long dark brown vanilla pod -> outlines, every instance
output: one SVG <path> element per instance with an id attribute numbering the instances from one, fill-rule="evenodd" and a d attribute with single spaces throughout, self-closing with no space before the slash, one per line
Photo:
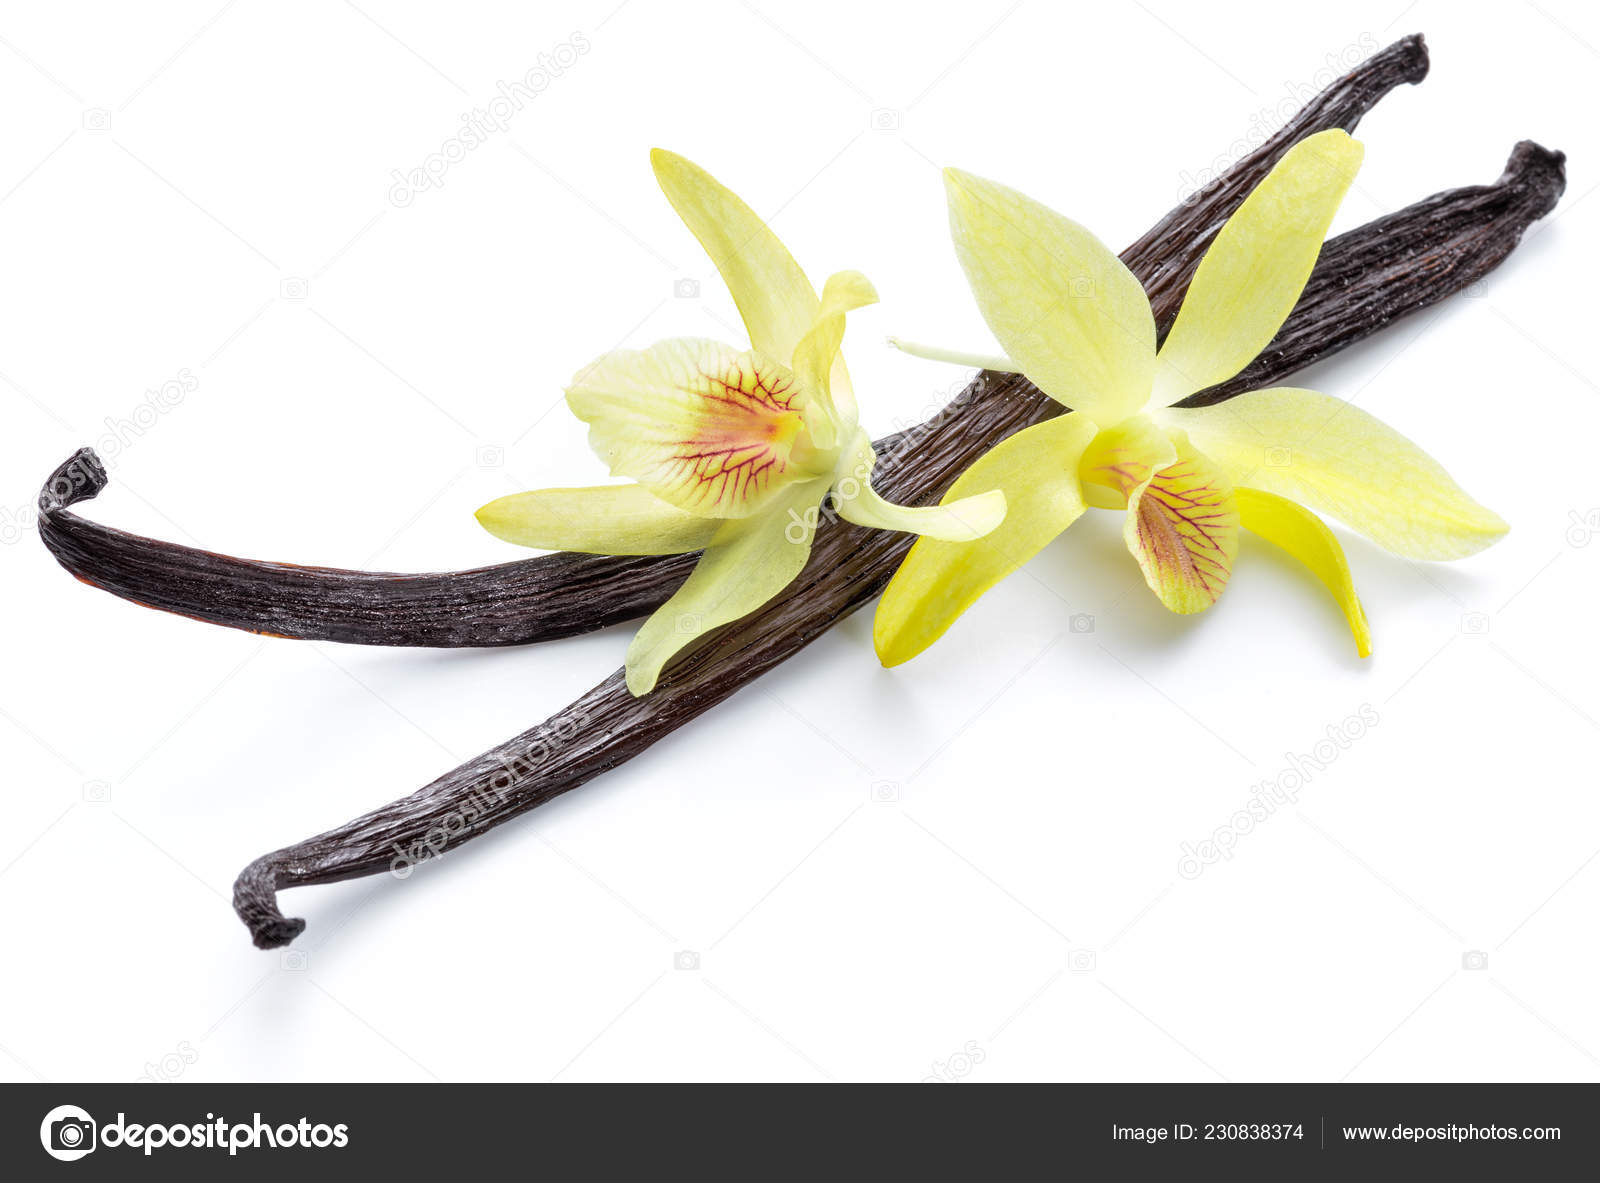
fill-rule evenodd
<path id="1" fill-rule="evenodd" d="M 810 563 L 783 596 L 711 637 L 672 666 L 657 689 L 640 699 L 629 695 L 620 671 L 552 718 L 402 799 L 317 837 L 262 857 L 248 867 L 235 883 L 234 906 L 259 947 L 268 948 L 289 942 L 305 927 L 302 920 L 285 918 L 277 906 L 276 890 L 383 872 L 408 875 L 416 866 L 632 758 L 787 658 L 877 594 L 909 547 L 910 538 L 831 521 L 820 526 Z M 958 412 L 959 432 L 928 423 L 900 436 L 897 461 L 914 455 L 916 462 L 882 466 L 884 494 L 907 504 L 933 499 L 995 439 L 1049 416 L 1023 378 L 984 373 L 970 387 L 971 403 Z M 1268 384 L 1287 378 L 1299 363 L 1285 350 L 1261 366 L 1261 380 Z M 1341 323 L 1345 345 L 1386 322 L 1377 318 Z M 1378 238 L 1403 251 L 1390 223 Z M 1373 299 L 1373 294 L 1357 281 L 1352 299 Z M 1450 277 L 1431 272 L 1435 285 Z"/>
<path id="2" fill-rule="evenodd" d="M 131 601 L 215 624 L 278 636 L 376 645 L 453 647 L 512 645 L 571 636 L 645 614 L 661 604 L 684 579 L 697 556 L 630 558 L 559 554 L 470 570 L 431 574 L 369 572 L 246 560 L 134 535 L 79 517 L 69 507 L 97 495 L 107 484 L 105 469 L 87 448 L 61 465 L 40 497 L 40 536 L 64 568 L 84 582 Z M 1164 324 L 1169 321 L 1203 252 L 1233 209 L 1290 145 L 1315 131 L 1337 126 L 1352 131 L 1364 114 L 1397 85 L 1420 82 L 1429 66 L 1422 36 L 1414 34 L 1387 47 L 1321 92 L 1270 140 L 1169 214 L 1123 254 L 1144 280 Z M 993 390 L 986 387 L 967 391 L 961 432 Z M 877 452 L 895 454 L 905 433 L 875 443 Z M 1059 408 L 1028 387 L 1022 394 L 1054 414 Z"/>
<path id="3" fill-rule="evenodd" d="M 647 614 L 664 601 L 692 568 L 698 554 L 630 558 L 563 553 L 476 569 L 424 574 L 359 571 L 241 559 L 129 533 L 77 516 L 69 508 L 100 493 L 109 480 L 98 454 L 86 447 L 69 458 L 50 477 L 39 496 L 39 535 L 63 567 L 85 583 L 137 603 L 211 623 L 281 637 L 388 646 L 464 647 L 513 645 L 572 636 Z"/>

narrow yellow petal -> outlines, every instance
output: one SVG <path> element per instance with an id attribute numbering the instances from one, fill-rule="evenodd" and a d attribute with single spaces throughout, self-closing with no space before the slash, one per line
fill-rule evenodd
<path id="1" fill-rule="evenodd" d="M 1326 232 L 1361 164 L 1363 147 L 1342 130 L 1330 129 L 1306 138 L 1290 149 L 1227 221 L 1203 257 L 1158 357 L 1152 405 L 1165 406 L 1236 375 L 1268 345 L 1295 305 L 1319 255 Z"/>
<path id="2" fill-rule="evenodd" d="M 509 495 L 488 503 L 477 511 L 477 520 L 492 535 L 518 545 L 543 549 L 614 555 L 669 555 L 705 548 L 721 524 L 716 520 L 692 515 L 657 498 L 638 484 L 572 489 L 550 489 Z"/>
<path id="3" fill-rule="evenodd" d="M 1139 282 L 1113 252 L 1082 227 L 1013 189 L 950 168 L 944 172 L 956 251 L 983 316 L 1008 355 L 1039 388 L 1054 399 L 1108 425 L 1141 408 L 1148 399 L 1155 358 L 1155 329 L 1149 302 Z"/>
<path id="4" fill-rule="evenodd" d="M 566 398 L 573 412 L 590 425 L 589 443 L 616 475 L 629 475 L 657 496 L 686 511 L 705 517 L 741 518 L 760 511 L 787 481 L 819 474 L 801 470 L 793 453 L 803 425 L 804 390 L 791 370 L 765 357 L 706 340 L 676 338 L 640 351 L 617 351 L 603 356 L 576 376 Z"/>
<path id="5" fill-rule="evenodd" d="M 754 350 L 777 359 L 788 359 L 818 315 L 819 302 L 810 281 L 784 245 L 748 205 L 699 166 L 671 152 L 655 148 L 650 157 L 658 183 L 680 217 L 703 246 L 726 283 L 744 321 Z"/>
<path id="6" fill-rule="evenodd" d="M 809 557 L 821 500 L 828 490 L 827 480 L 817 479 L 787 485 L 768 511 L 757 517 L 724 522 L 684 585 L 659 609 L 649 617 L 629 645 L 625 664 L 627 685 L 636 697 L 651 691 L 669 660 L 706 633 L 755 611 L 783 591 L 801 571 Z"/>
<path id="7" fill-rule="evenodd" d="M 926 507 L 907 507 L 884 500 L 871 486 L 870 479 L 876 458 L 866 433 L 858 430 L 851 452 L 844 458 L 831 495 L 839 516 L 855 524 L 872 528 L 901 531 L 949 542 L 971 541 L 989 534 L 1000 525 L 1006 514 L 1006 495 L 998 489 Z"/>
<path id="8" fill-rule="evenodd" d="M 1067 414 L 1018 432 L 981 457 L 954 484 L 943 501 L 947 506 L 993 489 L 1004 493 L 1006 510 L 1003 522 L 988 535 L 966 544 L 920 538 L 887 587 L 874 618 L 874 643 L 882 664 L 893 667 L 917 655 L 939 638 L 985 591 L 1022 566 L 1081 515 L 1085 508 L 1078 476 L 1079 459 L 1097 431 L 1093 422 L 1081 414 Z"/>
<path id="9" fill-rule="evenodd" d="M 857 412 L 839 352 L 845 329 L 845 314 L 878 301 L 878 294 L 868 279 L 859 272 L 849 271 L 832 274 L 825 284 L 817 318 L 795 348 L 791 363 L 805 393 L 805 418 L 813 446 L 822 451 L 836 450 L 845 433 L 855 428 Z"/>
<path id="10" fill-rule="evenodd" d="M 1236 487 L 1234 493 L 1242 527 L 1283 549 L 1307 567 L 1334 597 L 1352 632 L 1359 657 L 1368 657 L 1372 650 L 1370 630 L 1363 607 L 1356 593 L 1347 560 L 1337 538 L 1322 521 L 1309 511 L 1286 498 L 1248 487 Z"/>
<path id="11" fill-rule="evenodd" d="M 1283 387 L 1250 392 L 1210 407 L 1159 411 L 1159 422 L 1187 433 L 1195 445 L 1216 461 L 1232 481 L 1275 493 L 1336 518 L 1394 553 L 1417 559 L 1454 559 L 1473 554 L 1498 540 L 1509 529 L 1503 520 L 1468 496 L 1432 458 L 1404 436 L 1353 405 L 1314 391 Z"/>
<path id="12" fill-rule="evenodd" d="M 843 313 L 820 316 L 795 349 L 793 360 L 794 371 L 799 383 L 800 394 L 792 403 L 802 411 L 811 444 L 818 450 L 835 454 L 840 441 L 842 415 L 833 398 L 831 374 L 839 357 L 846 322 Z M 855 410 L 852 404 L 850 408 L 851 426 L 854 422 Z"/>

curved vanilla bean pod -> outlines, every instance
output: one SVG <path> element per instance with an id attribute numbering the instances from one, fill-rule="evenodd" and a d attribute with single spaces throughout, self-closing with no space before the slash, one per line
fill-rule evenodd
<path id="1" fill-rule="evenodd" d="M 245 869 L 234 885 L 234 906 L 259 948 L 287 944 L 304 929 L 304 920 L 285 918 L 275 900 L 277 890 L 391 871 L 404 878 L 416 866 L 629 760 L 793 654 L 879 593 L 912 542 L 908 536 L 858 528 L 838 520 L 821 523 L 809 564 L 782 597 L 708 637 L 670 667 L 655 690 L 640 699 L 629 695 L 620 670 L 551 719 L 432 782 L 412 795 L 304 842 L 264 855 Z M 985 372 L 964 393 L 948 422 L 929 421 L 894 438 L 875 474 L 885 496 L 908 505 L 931 501 L 996 440 L 1055 413 L 1022 377 Z M 1347 344 L 1388 323 L 1383 284 L 1404 287 L 1411 308 L 1435 302 L 1438 289 L 1454 290 L 1461 268 L 1425 266 L 1415 281 L 1392 261 L 1402 256 L 1433 258 L 1443 245 L 1429 229 L 1456 207 L 1430 198 L 1414 226 L 1399 217 L 1342 237 L 1341 265 L 1365 264 L 1342 290 L 1371 315 L 1335 318 L 1340 338 L 1331 348 Z M 1500 209 L 1502 231 L 1515 242 L 1530 220 L 1548 211 L 1562 188 L 1561 157 L 1532 145 L 1518 145 L 1507 173 L 1543 197 Z M 1255 363 L 1256 383 L 1268 385 L 1288 377 L 1307 359 L 1327 352 L 1317 334 L 1286 330 L 1287 345 Z M 1160 297 L 1164 312 L 1181 296 L 1176 284 Z M 1456 190 L 1476 204 L 1483 190 Z M 1471 221 L 1470 241 L 1477 244 L 1479 224 Z M 1489 256 L 1479 248 L 1473 267 Z M 1299 306 L 1290 320 L 1309 314 Z"/>
<path id="2" fill-rule="evenodd" d="M 716 633 L 672 665 L 652 692 L 637 699 L 628 692 L 621 669 L 552 718 L 443 776 L 412 795 L 309 840 L 258 858 L 234 882 L 233 905 L 260 949 L 288 944 L 305 928 L 303 919 L 284 917 L 277 905 L 276 890 L 387 872 L 403 878 L 430 859 L 627 761 L 800 649 L 879 592 L 913 541 L 908 535 L 856 527 L 835 518 L 820 523 L 808 565 L 780 598 Z M 973 404 L 960 410 L 961 433 L 930 422 L 900 434 L 874 471 L 875 483 L 885 495 L 903 502 L 922 500 L 948 485 L 987 447 L 986 443 L 1055 414 L 1020 377 L 984 373 L 968 389 Z M 915 457 L 915 463 L 884 464 L 889 457 Z"/>
<path id="3" fill-rule="evenodd" d="M 107 477 L 98 459 L 86 448 L 62 465 L 41 497 L 40 536 L 64 568 L 84 582 L 131 601 L 212 623 L 276 636 L 375 645 L 452 647 L 514 645 L 575 635 L 649 613 L 685 579 L 697 556 L 626 558 L 565 554 L 545 556 L 465 571 L 430 574 L 369 572 L 244 560 L 138 536 L 81 518 L 68 509 L 104 489 Z M 1318 94 L 1273 137 L 1168 215 L 1123 255 L 1148 286 L 1162 325 L 1169 323 L 1196 264 L 1223 222 L 1289 146 L 1310 133 L 1336 126 L 1352 131 L 1364 114 L 1397 85 L 1420 82 L 1429 66 L 1423 37 L 1414 34 L 1390 45 Z M 1052 412 L 1059 409 L 1028 386 L 1025 395 Z M 897 436 L 874 444 L 879 453 L 895 451 Z M 986 388 L 967 401 L 969 410 L 991 395 Z"/>
<path id="4" fill-rule="evenodd" d="M 1122 258 L 1140 278 L 1152 302 L 1160 336 L 1170 327 L 1195 269 L 1222 225 L 1277 160 L 1296 142 L 1319 131 L 1337 127 L 1353 133 L 1360 119 L 1383 97 L 1402 84 L 1418 84 L 1427 74 L 1430 62 L 1424 36 L 1415 33 L 1389 45 L 1317 94 L 1265 143 L 1183 201 L 1122 253 Z"/>
<path id="5" fill-rule="evenodd" d="M 576 635 L 646 614 L 662 603 L 690 572 L 699 554 L 658 557 L 616 557 L 563 553 L 468 570 L 423 574 L 359 571 L 240 559 L 128 533 L 78 516 L 69 507 L 98 495 L 108 484 L 107 472 L 93 449 L 83 448 L 52 473 L 39 498 L 39 533 L 60 564 L 83 582 L 139 604 L 230 627 L 281 637 L 374 645 L 454 647 L 512 645 Z"/>

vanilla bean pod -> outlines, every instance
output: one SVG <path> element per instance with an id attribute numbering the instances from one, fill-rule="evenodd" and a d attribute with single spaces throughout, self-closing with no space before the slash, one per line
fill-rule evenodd
<path id="1" fill-rule="evenodd" d="M 78 517 L 68 507 L 97 495 L 107 484 L 105 469 L 91 450 L 84 449 L 60 466 L 40 497 L 40 536 L 63 567 L 86 583 L 132 601 L 216 624 L 277 636 L 375 645 L 452 647 L 512 645 L 571 636 L 646 614 L 670 597 L 698 556 L 627 557 L 556 554 L 464 571 L 429 574 L 369 572 L 244 560 L 138 536 Z M 1288 147 L 1305 136 L 1333 126 L 1352 131 L 1366 112 L 1397 85 L 1420 82 L 1429 67 L 1423 38 L 1413 35 L 1389 46 L 1317 95 L 1267 143 L 1170 213 L 1123 254 L 1146 285 L 1163 326 L 1170 322 L 1197 262 L 1227 217 Z M 1320 319 L 1342 306 L 1339 282 L 1386 256 L 1384 244 L 1369 237 L 1351 242 L 1344 270 L 1318 270 L 1339 280 L 1321 290 L 1334 307 L 1317 309 Z M 1287 365 L 1312 346 L 1322 353 L 1343 343 L 1318 320 L 1304 322 L 1301 340 L 1280 340 Z M 1410 309 L 1419 292 L 1400 288 L 1373 293 L 1394 316 Z M 963 414 L 969 420 L 998 392 L 991 384 L 970 389 Z M 1042 413 L 1061 409 L 1027 385 L 1007 392 L 1036 402 Z M 1480 217 L 1484 235 L 1494 235 L 1495 210 L 1462 211 L 1461 218 Z M 875 443 L 878 453 L 899 456 L 905 433 Z M 1432 301 L 1455 289 L 1441 286 L 1420 293 Z M 1498 235 L 1508 251 L 1517 236 Z M 1325 257 L 1342 249 L 1337 239 L 1324 252 Z M 1315 279 L 1304 300 L 1316 296 Z"/>
<path id="2" fill-rule="evenodd" d="M 238 629 L 282 637 L 375 645 L 452 647 L 512 645 L 571 636 L 647 614 L 664 601 L 691 570 L 698 554 L 657 557 L 616 557 L 563 553 L 468 570 L 421 574 L 359 571 L 242 559 L 128 533 L 78 516 L 69 507 L 97 495 L 109 483 L 106 471 L 95 451 L 84 447 L 50 476 L 40 495 L 39 533 L 60 564 L 83 582 L 139 604 Z M 463 529 L 477 528 L 465 517 Z"/>
<path id="3" fill-rule="evenodd" d="M 673 664 L 652 694 L 636 699 L 627 692 L 620 670 L 552 718 L 397 801 L 323 834 L 264 856 L 248 866 L 235 883 L 234 905 L 259 948 L 273 948 L 295 939 L 305 922 L 284 917 L 276 902 L 277 890 L 392 871 L 399 875 L 625 762 L 787 658 L 879 593 L 912 540 L 835 521 L 819 527 L 810 563 L 784 595 L 714 634 Z M 1518 200 L 1493 203 L 1493 217 L 1453 220 L 1461 204 L 1483 212 L 1484 188 L 1461 190 L 1419 203 L 1421 221 L 1407 220 L 1407 211 L 1342 237 L 1329 247 L 1345 300 L 1365 311 L 1352 317 L 1341 300 L 1303 299 L 1282 334 L 1283 348 L 1271 350 L 1254 367 L 1257 383 L 1279 382 L 1302 364 L 1382 327 L 1399 309 L 1424 306 L 1460 286 L 1463 275 L 1491 266 L 1508 251 L 1487 249 L 1484 235 L 1518 238 L 1529 223 L 1552 207 L 1564 184 L 1560 154 L 1519 144 L 1507 172 Z M 948 422 L 930 422 L 897 436 L 881 469 L 885 496 L 908 504 L 932 500 L 995 440 L 1054 414 L 1020 376 L 979 375 Z M 1167 255 L 1155 244 L 1142 257 L 1124 256 L 1136 275 L 1158 274 Z M 1153 298 L 1158 314 L 1170 315 L 1187 284 L 1169 283 Z M 1429 229 L 1439 218 L 1455 228 L 1441 235 Z M 1421 264 L 1412 269 L 1392 265 L 1403 256 Z"/>

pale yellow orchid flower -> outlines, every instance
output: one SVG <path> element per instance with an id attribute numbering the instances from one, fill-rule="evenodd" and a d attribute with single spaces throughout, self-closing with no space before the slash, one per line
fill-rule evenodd
<path id="1" fill-rule="evenodd" d="M 1314 266 L 1324 235 L 1361 162 L 1362 146 L 1341 130 L 1328 130 L 1295 144 L 1224 225 L 1200 264 L 1172 328 L 1158 351 L 1153 313 L 1141 284 L 1115 255 L 1083 228 L 1014 190 L 952 169 L 945 173 L 955 248 L 982 313 L 1010 358 L 977 357 L 893 342 L 914 354 L 1021 373 L 1071 412 L 1014 434 L 974 464 L 949 490 L 952 500 L 999 488 L 1009 499 L 1004 525 L 982 540 L 965 544 L 919 540 L 885 591 L 875 619 L 874 642 L 884 665 L 905 662 L 934 642 L 988 589 L 1024 564 L 1091 506 L 1127 509 L 1124 538 L 1155 595 L 1175 613 L 1196 613 L 1214 604 L 1228 581 L 1242 525 L 1304 562 L 1339 602 L 1363 658 L 1371 652 L 1369 629 L 1341 547 L 1312 509 L 1328 512 L 1392 552 L 1411 558 L 1454 559 L 1477 552 L 1505 534 L 1505 522 L 1467 496 L 1434 460 L 1409 441 L 1360 409 L 1311 390 L 1282 387 L 1248 392 L 1213 406 L 1189 409 L 1172 404 L 1235 376 L 1267 346 L 1293 308 Z"/>
<path id="2" fill-rule="evenodd" d="M 760 607 L 781 592 L 805 567 L 824 500 L 830 497 L 839 516 L 858 525 L 911 532 L 950 542 L 976 539 L 994 529 L 1005 516 L 1005 494 L 992 490 L 935 507 L 907 508 L 883 500 L 869 484 L 875 456 L 859 418 L 840 350 L 846 313 L 878 299 L 870 283 L 856 271 L 832 275 L 819 296 L 783 244 L 747 205 L 703 170 L 678 155 L 656 149 L 651 157 L 655 175 L 669 201 L 708 253 L 729 288 L 751 338 L 750 350 L 699 339 L 671 339 L 641 351 L 622 350 L 604 355 L 578 373 L 565 394 L 570 409 L 590 426 L 589 441 L 614 474 L 631 477 L 636 484 L 528 492 L 498 499 L 477 511 L 480 523 L 499 538 L 529 547 L 617 555 L 653 555 L 705 551 L 684 585 L 642 625 L 626 652 L 626 684 L 636 696 L 653 689 L 666 662 L 699 637 Z"/>

